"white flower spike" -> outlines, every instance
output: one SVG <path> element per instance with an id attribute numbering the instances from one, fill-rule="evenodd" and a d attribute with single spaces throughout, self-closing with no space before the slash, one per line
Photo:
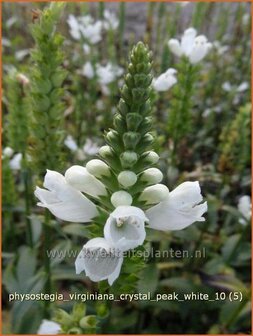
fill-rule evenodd
<path id="1" fill-rule="evenodd" d="M 79 254 L 75 262 L 76 271 L 77 275 L 84 271 L 86 275 L 94 282 L 102 281 L 107 279 L 109 284 L 112 285 L 114 281 L 118 278 L 121 268 L 123 260 L 122 252 L 116 249 L 106 239 L 102 238 L 94 238 L 89 241 L 84 245 L 82 250 Z"/>
<path id="2" fill-rule="evenodd" d="M 106 222 L 104 229 L 104 233 L 105 239 L 118 249 L 125 251 L 135 248 L 140 245 L 142 245 L 144 241 L 146 236 L 145 227 L 145 223 L 148 219 L 142 210 L 139 208 L 131 206 L 118 206 L 110 215 Z"/>
<path id="3" fill-rule="evenodd" d="M 173 85 L 177 83 L 177 79 L 176 76 L 177 70 L 173 69 L 174 68 L 169 68 L 166 72 L 162 74 L 157 78 L 153 80 L 153 86 L 156 91 L 168 91 Z"/>
<path id="4" fill-rule="evenodd" d="M 76 222 L 90 222 L 98 213 L 95 205 L 89 200 L 80 192 L 75 189 L 68 184 L 65 179 L 64 176 L 57 172 L 53 171 L 47 170 L 44 180 L 44 186 L 47 190 L 37 187 L 36 186 L 35 195 L 40 201 L 38 204 L 39 206 L 48 208 L 52 214 L 60 219 L 65 221 Z"/>
<path id="5" fill-rule="evenodd" d="M 212 45 L 207 39 L 204 35 L 201 35 L 197 36 L 197 31 L 193 28 L 188 28 L 184 33 L 181 39 L 181 43 L 176 39 L 170 39 L 168 43 L 170 49 L 176 56 L 180 57 L 184 55 L 184 56 L 188 57 L 189 61 L 193 64 L 195 64 L 199 62 L 207 55 L 210 50 L 212 46 Z"/>
<path id="6" fill-rule="evenodd" d="M 200 204 L 203 199 L 200 188 L 199 182 L 184 182 L 171 192 L 165 200 L 151 208 L 146 211 L 146 214 L 149 220 L 149 228 L 165 231 L 172 230 L 180 230 L 185 228 L 197 221 L 205 221 L 205 218 L 201 216 L 207 211 L 207 202 Z"/>

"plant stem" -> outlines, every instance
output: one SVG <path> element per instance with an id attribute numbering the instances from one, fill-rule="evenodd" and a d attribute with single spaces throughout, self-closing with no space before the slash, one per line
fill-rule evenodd
<path id="1" fill-rule="evenodd" d="M 51 273 L 50 260 L 48 256 L 49 248 L 50 250 L 51 241 L 50 236 L 51 232 L 50 227 L 50 213 L 47 209 L 45 212 L 45 217 L 43 226 L 44 236 L 44 243 L 43 247 L 44 251 L 44 268 L 46 275 L 46 280 L 44 288 L 44 292 L 47 294 L 51 294 Z M 50 301 L 46 300 L 45 299 L 44 310 L 44 315 L 46 318 L 50 317 L 50 313 L 49 311 L 50 305 Z"/>
<path id="2" fill-rule="evenodd" d="M 32 249 L 33 247 L 32 227 L 32 225 L 31 227 L 30 214 L 31 214 L 30 209 L 30 172 L 28 168 L 27 169 L 27 164 L 26 160 L 24 159 L 23 178 L 24 185 L 25 201 L 25 213 L 26 227 L 26 231 L 27 243 Z M 25 158 L 25 154 L 22 156 Z"/>

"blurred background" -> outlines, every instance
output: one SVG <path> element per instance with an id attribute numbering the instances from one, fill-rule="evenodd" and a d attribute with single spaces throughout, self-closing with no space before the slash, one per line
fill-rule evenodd
<path id="1" fill-rule="evenodd" d="M 192 80 L 191 98 L 188 106 L 191 124 L 186 133 L 181 129 L 186 122 L 182 115 L 177 130 L 182 136 L 176 146 L 170 117 L 182 98 L 178 96 L 177 85 L 166 92 L 154 92 L 154 125 L 156 138 L 155 149 L 161 157 L 159 168 L 163 171 L 165 184 L 172 190 L 181 182 L 198 180 L 208 204 L 208 211 L 205 222 L 197 223 L 182 231 L 165 233 L 157 231 L 148 233 L 148 246 L 156 251 L 187 250 L 194 258 L 150 256 L 140 278 L 136 291 L 156 293 L 208 293 L 213 300 L 208 302 L 191 300 L 187 302 L 167 301 L 116 302 L 111 305 L 109 317 L 102 318 L 102 304 L 91 301 L 86 303 L 87 312 L 97 316 L 99 322 L 96 331 L 100 333 L 153 334 L 228 334 L 251 333 L 250 261 L 251 257 L 250 235 L 251 231 L 251 168 L 250 164 L 251 124 L 251 13 L 250 3 L 184 2 L 158 3 L 67 3 L 57 29 L 64 38 L 63 47 L 64 60 L 63 65 L 67 72 L 62 97 L 65 107 L 62 114 L 63 128 L 62 152 L 65 157 L 62 173 L 72 164 L 84 164 L 96 156 L 99 146 L 104 145 L 103 132 L 112 126 L 112 119 L 120 96 L 119 91 L 127 65 L 128 55 L 133 45 L 140 40 L 148 44 L 153 53 L 154 78 L 170 68 L 177 68 L 179 81 L 184 74 L 181 61 L 171 53 L 168 46 L 169 39 L 181 37 L 185 29 L 193 27 L 201 34 L 205 35 L 212 44 L 212 48 L 206 58 L 199 63 L 196 78 Z M 9 3 L 2 3 L 2 57 L 3 89 L 2 100 L 3 122 L 2 139 L 3 143 L 2 168 L 3 196 L 2 256 L 3 276 L 3 334 L 36 333 L 43 317 L 42 303 L 34 301 L 20 302 L 9 302 L 8 293 L 43 293 L 44 280 L 42 248 L 44 239 L 42 211 L 37 207 L 33 191 L 39 177 L 29 166 L 29 149 L 31 142 L 29 121 L 29 81 L 32 65 L 30 53 L 35 44 L 31 34 L 31 24 L 47 3 Z M 51 260 L 53 286 L 52 291 L 64 294 L 94 292 L 98 287 L 86 278 L 75 274 L 73 257 L 65 255 Z M 51 248 L 58 251 L 77 250 L 87 241 L 87 231 L 84 225 L 63 223 L 52 220 Z M 87 41 L 79 36 L 75 29 L 75 19 L 84 22 L 89 15 L 94 25 L 98 20 L 106 20 L 102 31 L 94 35 L 93 41 Z M 99 64 L 104 67 L 110 63 L 118 68 L 109 81 L 99 80 L 92 75 L 92 66 Z M 50 304 L 52 313 L 56 308 L 61 308 L 68 312 L 72 311 L 74 302 L 56 302 Z M 32 228 L 32 247 L 27 244 L 26 229 L 28 223 Z M 229 293 L 239 293 L 243 300 L 229 300 Z M 201 251 L 196 258 L 195 251 Z M 24 165 L 25 156 L 28 164 Z"/>

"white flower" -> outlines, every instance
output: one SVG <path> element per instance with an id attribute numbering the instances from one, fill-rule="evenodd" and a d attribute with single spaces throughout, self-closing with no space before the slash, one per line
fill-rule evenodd
<path id="1" fill-rule="evenodd" d="M 230 92 L 232 90 L 232 86 L 231 86 L 230 82 L 227 81 L 222 84 L 222 89 L 227 92 Z"/>
<path id="2" fill-rule="evenodd" d="M 166 72 L 162 74 L 157 78 L 153 80 L 153 86 L 156 91 L 166 91 L 170 89 L 176 82 L 177 84 L 177 80 L 175 76 L 177 72 L 178 71 L 172 68 L 169 68 Z"/>
<path id="3" fill-rule="evenodd" d="M 145 223 L 148 219 L 142 210 L 136 207 L 130 206 L 119 206 L 112 212 L 106 222 L 104 229 L 104 233 L 105 239 L 117 248 L 123 251 L 127 251 L 136 247 L 143 244 L 146 236 L 145 227 Z"/>
<path id="4" fill-rule="evenodd" d="M 105 187 L 102 182 L 101 182 L 88 172 L 88 170 L 84 167 L 76 165 L 75 165 L 71 167 L 65 172 L 65 178 L 68 184 L 70 185 L 74 188 L 87 194 L 95 198 L 99 198 L 99 196 L 103 196 L 107 195 L 107 192 Z"/>
<path id="5" fill-rule="evenodd" d="M 14 170 L 19 170 L 21 169 L 22 155 L 21 153 L 17 153 L 17 155 L 16 153 L 10 161 L 9 164 L 11 169 Z"/>
<path id="6" fill-rule="evenodd" d="M 231 92 L 232 91 L 240 93 L 246 91 L 249 87 L 249 83 L 247 82 L 242 82 L 239 86 L 233 85 L 231 85 L 231 83 L 227 81 L 222 84 L 222 89 L 227 92 Z"/>
<path id="7" fill-rule="evenodd" d="M 65 181 L 67 180 L 58 172 L 47 170 L 44 180 L 44 184 L 43 185 L 47 190 L 37 187 L 36 186 L 35 195 L 40 201 L 38 204 L 39 206 L 48 208 L 54 216 L 65 221 L 76 222 L 88 222 L 98 214 L 96 207 L 93 203 L 89 200 L 79 191 L 75 189 Z"/>
<path id="8" fill-rule="evenodd" d="M 93 67 L 91 63 L 90 62 L 86 62 L 84 66 L 83 67 L 82 74 L 86 77 L 90 79 L 94 78 L 94 74 L 95 75 Z"/>
<path id="9" fill-rule="evenodd" d="M 89 241 L 84 245 L 82 250 L 79 254 L 75 262 L 76 272 L 78 275 L 83 271 L 91 280 L 96 282 L 108 279 L 108 284 L 112 285 L 114 281 L 118 278 L 121 268 L 123 260 L 122 252 L 116 250 L 114 246 L 109 243 L 106 239 L 102 238 L 94 238 Z"/>
<path id="10" fill-rule="evenodd" d="M 77 40 L 79 40 L 81 38 L 80 25 L 76 17 L 72 15 L 69 15 L 67 22 L 70 28 L 70 33 L 73 38 Z"/>
<path id="11" fill-rule="evenodd" d="M 211 48 L 212 44 L 208 42 L 206 36 L 202 35 L 197 36 L 197 31 L 193 28 L 188 28 L 184 33 L 181 39 L 181 43 L 176 39 L 170 39 L 168 43 L 170 49 L 176 56 L 180 57 L 184 55 L 184 56 L 188 57 L 189 61 L 193 64 L 195 64 L 202 60 L 207 54 Z"/>
<path id="12" fill-rule="evenodd" d="M 241 197 L 240 198 L 238 204 L 238 210 L 240 211 L 244 218 L 242 218 L 238 221 L 243 225 L 246 225 L 249 220 L 250 220 L 252 215 L 251 204 L 251 200 L 250 196 L 245 195 Z"/>
<path id="13" fill-rule="evenodd" d="M 106 30 L 111 30 L 109 29 L 116 30 L 118 28 L 119 22 L 119 21 L 114 13 L 108 10 L 105 10 L 104 13 L 104 20 L 103 25 Z"/>
<path id="14" fill-rule="evenodd" d="M 120 67 L 119 66 L 108 63 L 107 65 L 103 66 L 98 64 L 96 68 L 96 72 L 98 77 L 98 80 L 101 85 L 107 85 L 116 80 L 116 78 L 121 76 L 123 73 L 123 69 Z"/>
<path id="15" fill-rule="evenodd" d="M 57 323 L 49 320 L 44 319 L 41 324 L 38 330 L 37 334 L 42 335 L 53 335 L 60 334 L 61 330 L 61 326 Z"/>
<path id="16" fill-rule="evenodd" d="M 102 29 L 102 23 L 101 21 L 97 21 L 94 23 L 89 22 L 88 24 L 80 25 L 80 30 L 85 39 L 87 39 L 91 44 L 95 44 L 101 41 L 102 37 L 101 35 Z"/>
<path id="17" fill-rule="evenodd" d="M 25 49 L 21 50 L 15 52 L 15 57 L 18 61 L 22 61 L 24 58 L 30 54 L 30 50 L 28 49 Z"/>
<path id="18" fill-rule="evenodd" d="M 200 187 L 198 182 L 184 182 L 171 192 L 169 194 L 165 200 L 151 208 L 146 211 L 146 214 L 149 220 L 149 228 L 165 231 L 170 230 L 179 230 L 183 229 L 188 226 L 197 221 L 205 221 L 205 218 L 201 216 L 207 211 L 207 202 L 199 204 L 203 199 L 201 192 Z"/>
<path id="19" fill-rule="evenodd" d="M 3 151 L 3 157 L 9 157 L 9 158 L 14 154 L 14 150 L 13 149 L 9 147 L 5 147 Z"/>
<path id="20" fill-rule="evenodd" d="M 133 200 L 131 195 L 127 192 L 123 190 L 119 190 L 121 191 L 114 192 L 111 197 L 111 202 L 115 208 L 119 206 L 127 205 L 131 205 Z"/>
<path id="21" fill-rule="evenodd" d="M 92 139 L 87 138 L 85 143 L 83 147 L 84 152 L 89 155 L 92 156 L 98 153 L 99 151 L 99 147 L 96 143 L 91 140 Z"/>
<path id="22" fill-rule="evenodd" d="M 83 50 L 86 55 L 90 53 L 90 46 L 87 44 L 83 44 Z"/>
<path id="23" fill-rule="evenodd" d="M 237 88 L 237 92 L 242 92 L 246 91 L 249 87 L 249 83 L 247 82 L 242 82 Z"/>
<path id="24" fill-rule="evenodd" d="M 78 149 L 78 147 L 75 141 L 71 135 L 69 135 L 65 138 L 64 142 L 65 146 L 71 150 L 73 152 L 77 151 Z"/>

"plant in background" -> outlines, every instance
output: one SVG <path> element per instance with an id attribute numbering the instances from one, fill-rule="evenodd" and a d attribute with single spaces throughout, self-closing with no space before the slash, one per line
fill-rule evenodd
<path id="1" fill-rule="evenodd" d="M 249 166 L 250 162 L 250 155 L 249 148 L 251 140 L 250 124 L 251 120 L 251 104 L 249 103 L 244 106 L 240 108 L 237 114 L 234 119 L 228 124 L 224 127 L 220 135 L 220 154 L 218 164 L 218 169 L 223 172 L 224 171 L 237 172 L 242 173 Z M 240 132 L 243 128 L 244 132 Z"/>
<path id="2" fill-rule="evenodd" d="M 170 39 L 168 45 L 172 53 L 182 59 L 177 68 L 178 74 L 178 83 L 173 92 L 174 97 L 171 102 L 171 106 L 169 111 L 168 124 L 168 132 L 173 141 L 173 160 L 176 161 L 176 153 L 180 142 L 184 137 L 190 133 L 192 125 L 192 109 L 193 103 L 192 99 L 194 91 L 195 84 L 198 79 L 199 69 L 198 63 L 207 55 L 212 45 L 212 44 L 208 42 L 206 37 L 202 35 L 197 36 L 197 31 L 193 28 L 188 28 L 184 33 L 180 42 L 176 39 Z"/>
<path id="3" fill-rule="evenodd" d="M 107 145 L 100 148 L 99 154 L 101 159 L 95 159 L 88 162 L 85 167 L 79 166 L 73 166 L 68 169 L 64 176 L 54 171 L 47 171 L 44 182 L 45 189 L 36 188 L 35 195 L 40 201 L 39 205 L 47 208 L 57 217 L 63 220 L 75 222 L 88 222 L 92 221 L 96 224 L 97 236 L 86 243 L 76 260 L 76 273 L 84 272 L 94 281 L 108 280 L 111 286 L 119 276 L 123 260 L 123 253 L 136 248 L 143 244 L 146 236 L 146 227 L 161 230 L 181 230 L 194 222 L 205 220 L 202 216 L 207 210 L 207 202 L 200 204 L 203 200 L 198 182 L 186 182 L 177 187 L 174 191 L 170 192 L 166 186 L 159 183 L 163 180 L 163 175 L 160 170 L 154 167 L 160 157 L 152 149 L 155 140 L 150 132 L 152 127 L 150 97 L 152 78 L 150 73 L 152 64 L 151 54 L 143 43 L 139 42 L 133 49 L 130 56 L 130 62 L 118 107 L 118 112 L 114 118 L 114 128 L 107 132 L 105 138 Z"/>
<path id="4" fill-rule="evenodd" d="M 31 28 L 32 35 L 35 41 L 35 48 L 31 53 L 33 64 L 31 79 L 30 103 L 31 107 L 30 126 L 31 135 L 29 140 L 30 144 L 30 152 L 34 169 L 39 177 L 44 172 L 46 168 L 55 169 L 60 169 L 62 164 L 64 132 L 63 131 L 63 119 L 64 105 L 62 99 L 63 91 L 62 84 L 67 72 L 63 69 L 62 64 L 64 57 L 61 48 L 63 41 L 63 37 L 56 32 L 56 26 L 65 3 L 53 3 L 41 13 Z M 50 222 L 50 214 L 46 211 L 43 225 L 44 237 L 44 266 L 47 279 L 45 285 L 45 292 L 51 294 L 51 278 L 50 261 L 47 254 L 51 244 L 50 239 L 51 235 Z M 49 316 L 49 302 L 45 301 L 45 317 Z"/>

